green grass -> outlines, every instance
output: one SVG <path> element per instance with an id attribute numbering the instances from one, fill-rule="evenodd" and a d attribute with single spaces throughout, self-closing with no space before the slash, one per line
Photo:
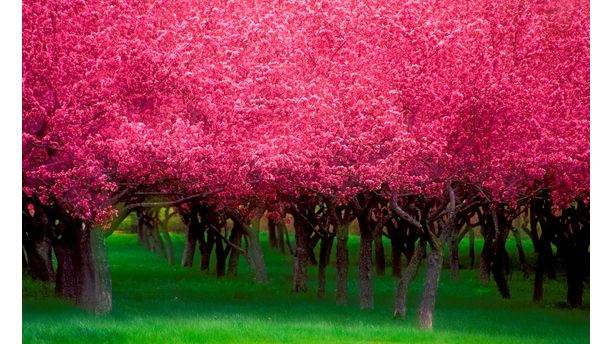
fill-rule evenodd
<path id="1" fill-rule="evenodd" d="M 291 294 L 291 257 L 267 249 L 267 242 L 262 235 L 270 281 L 267 285 L 255 285 L 247 267 L 241 260 L 239 278 L 216 279 L 213 273 L 203 273 L 194 268 L 172 266 L 141 247 L 133 234 L 114 234 L 108 240 L 108 249 L 113 281 L 113 312 L 109 315 L 96 317 L 52 296 L 52 287 L 23 277 L 23 343 L 190 343 L 248 342 L 271 343 L 364 343 L 389 342 L 394 343 L 584 343 L 589 341 L 589 309 L 571 310 L 559 306 L 565 298 L 564 277 L 559 269 L 558 281 L 545 281 L 545 303 L 537 304 L 531 303 L 532 277 L 525 282 L 519 271 L 514 242 L 507 243 L 515 271 L 511 279 L 512 300 L 502 300 L 492 282 L 485 286 L 480 285 L 477 270 L 462 269 L 460 283 L 451 282 L 448 270 L 443 271 L 432 332 L 419 331 L 416 320 L 416 311 L 422 288 L 423 267 L 410 289 L 407 320 L 392 320 L 393 301 L 396 283 L 387 270 L 387 276 L 374 278 L 375 310 L 362 312 L 358 306 L 357 265 L 358 237 L 350 236 L 350 256 L 349 306 L 336 306 L 334 301 L 335 281 L 333 260 L 328 271 L 327 297 L 316 299 L 316 267 L 309 270 L 310 290 L 307 294 Z M 467 239 L 461 245 L 461 261 L 463 266 L 468 266 Z M 173 234 L 177 256 L 182 251 L 183 235 Z M 534 260 L 532 247 L 524 240 L 526 251 L 532 264 Z"/>

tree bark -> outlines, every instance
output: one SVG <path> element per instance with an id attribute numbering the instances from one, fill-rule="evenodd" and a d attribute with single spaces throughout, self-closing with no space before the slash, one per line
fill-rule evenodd
<path id="1" fill-rule="evenodd" d="M 491 235 L 484 225 L 481 226 L 481 231 L 484 238 L 484 242 L 483 247 L 481 252 L 480 263 L 480 283 L 485 284 L 489 281 L 490 275 L 490 271 L 492 262 L 493 250 L 493 245 Z"/>
<path id="2" fill-rule="evenodd" d="M 427 260 L 427 271 L 425 279 L 425 284 L 423 292 L 423 296 L 419 308 L 419 323 L 421 328 L 431 330 L 433 325 L 433 314 L 435 307 L 436 297 L 439 284 L 440 273 L 443 261 L 443 254 L 442 250 L 431 246 L 430 244 L 430 251 Z"/>
<path id="3" fill-rule="evenodd" d="M 310 265 L 315 266 L 318 264 L 314 253 L 314 249 L 321 239 L 319 235 L 313 234 L 308 240 L 308 260 Z"/>
<path id="4" fill-rule="evenodd" d="M 166 252 L 167 260 L 170 265 L 174 265 L 175 261 L 173 245 L 171 237 L 167 229 L 167 224 L 164 224 L 162 228 L 162 234 L 165 242 L 166 242 L 165 246 L 167 251 Z"/>
<path id="5" fill-rule="evenodd" d="M 226 257 L 225 250 L 221 236 L 222 235 L 218 233 L 214 233 L 215 247 L 215 255 L 216 259 L 215 266 L 215 273 L 217 278 L 221 278 L 225 276 L 226 270 Z M 229 249 L 227 252 L 229 253 Z"/>
<path id="6" fill-rule="evenodd" d="M 587 256 L 584 258 L 584 252 L 575 246 L 566 250 L 565 256 L 565 260 L 567 279 L 567 298 L 566 296 L 567 303 L 570 307 L 575 308 L 582 307 L 583 305 L 584 282 L 587 274 L 585 270 L 588 270 L 588 251 L 586 252 Z M 585 265 L 585 259 L 587 264 Z"/>
<path id="7" fill-rule="evenodd" d="M 213 251 L 213 248 L 215 244 L 216 233 L 209 229 L 208 229 L 201 235 L 200 240 L 200 244 L 199 246 L 201 258 L 200 271 L 210 271 L 210 261 L 211 255 Z M 206 239 L 204 240 L 205 235 Z"/>
<path id="8" fill-rule="evenodd" d="M 140 212 L 138 212 L 138 216 L 137 229 L 138 240 L 143 247 L 148 250 L 151 250 L 149 243 L 145 221 L 145 219 L 144 215 Z"/>
<path id="9" fill-rule="evenodd" d="M 277 232 L 276 227 L 277 227 L 276 222 L 273 218 L 268 218 L 268 223 L 269 243 L 270 247 L 275 249 L 278 248 Z"/>
<path id="10" fill-rule="evenodd" d="M 529 277 L 528 267 L 525 254 L 522 243 L 522 239 L 520 234 L 519 229 L 516 229 L 512 230 L 514 237 L 516 241 L 516 245 L 519 257 L 519 259 L 521 267 L 522 274 L 524 279 L 528 279 Z"/>
<path id="11" fill-rule="evenodd" d="M 506 254 L 505 244 L 508 232 L 508 224 L 500 219 L 496 211 L 492 210 L 492 218 L 495 230 L 495 239 L 493 257 L 493 263 L 491 267 L 492 273 L 497 286 L 502 298 L 506 299 L 510 299 L 511 295 L 507 279 L 506 278 L 504 268 L 504 263 L 507 253 Z"/>
<path id="12" fill-rule="evenodd" d="M 295 256 L 296 252 L 293 247 L 291 243 L 291 241 L 288 230 L 286 224 L 283 224 L 283 227 L 284 235 L 286 239 L 286 243 L 288 251 L 291 254 L 289 255 Z"/>
<path id="13" fill-rule="evenodd" d="M 420 241 L 416 249 L 413 253 L 408 265 L 402 269 L 401 277 L 398 283 L 395 303 L 394 318 L 399 319 L 404 319 L 406 312 L 407 294 L 410 284 L 417 274 L 419 266 L 425 254 L 425 241 Z"/>
<path id="14" fill-rule="evenodd" d="M 285 245 L 286 247 L 285 240 L 288 240 L 288 236 L 286 233 L 286 228 L 285 219 L 281 218 L 279 223 L 278 223 L 276 227 L 278 234 L 278 238 L 277 242 L 278 248 L 282 254 L 285 254 L 286 250 Z"/>
<path id="15" fill-rule="evenodd" d="M 455 282 L 459 281 L 459 272 L 460 268 L 459 263 L 459 251 L 458 233 L 455 232 L 450 234 L 449 246 L 450 256 L 449 262 L 451 275 L 451 279 Z"/>
<path id="16" fill-rule="evenodd" d="M 104 240 L 104 234 L 97 228 L 90 229 L 79 221 L 69 221 L 61 224 L 61 237 L 54 244 L 58 265 L 56 281 L 56 293 L 61 296 L 73 300 L 79 305 L 96 314 L 102 314 L 110 312 L 112 307 L 111 281 L 106 256 Z"/>
<path id="17" fill-rule="evenodd" d="M 30 231 L 30 235 L 37 235 L 33 237 L 23 240 L 23 246 L 27 257 L 27 269 L 32 278 L 44 281 L 54 281 L 54 271 L 52 261 L 52 240 L 42 233 L 36 234 Z"/>
<path id="18" fill-rule="evenodd" d="M 372 243 L 373 235 L 368 217 L 370 213 L 366 212 L 358 217 L 358 221 L 360 230 L 360 250 L 359 273 L 360 301 L 360 309 L 374 309 L 374 303 L 372 287 Z"/>
<path id="19" fill-rule="evenodd" d="M 235 277 L 238 275 L 238 264 L 241 253 L 236 247 L 231 247 L 229 260 L 228 265 L 228 275 Z M 241 226 L 234 224 L 229 238 L 229 241 L 238 247 L 242 247 L 242 235 Z"/>
<path id="20" fill-rule="evenodd" d="M 305 229 L 306 224 L 296 214 L 294 223 L 296 246 L 296 254 L 294 259 L 293 284 L 293 292 L 306 292 L 308 289 L 308 272 L 307 267 L 309 259 L 309 240 L 307 234 L 306 227 Z"/>
<path id="21" fill-rule="evenodd" d="M 474 229 L 470 226 L 469 233 L 469 247 L 470 265 L 470 269 L 473 270 L 475 265 L 475 234 Z"/>
<path id="22" fill-rule="evenodd" d="M 255 277 L 257 283 L 268 283 L 268 277 L 263 252 L 259 238 L 259 227 L 258 220 L 253 222 L 251 229 L 247 226 L 243 227 L 243 231 L 248 239 L 249 245 L 249 254 L 251 258 L 253 266 L 253 270 Z"/>
<path id="23" fill-rule="evenodd" d="M 550 246 L 551 244 L 548 238 L 548 235 L 543 231 L 541 236 L 538 241 L 538 255 L 536 265 L 536 270 L 535 274 L 534 283 L 533 300 L 538 302 L 543 300 L 543 295 L 544 291 L 543 286 L 546 273 L 551 263 L 552 257 L 552 249 Z"/>
<path id="24" fill-rule="evenodd" d="M 326 269 L 329 262 L 330 255 L 333 244 L 333 237 L 327 237 L 321 239 L 321 243 L 319 253 L 318 279 L 318 287 L 317 296 L 320 298 L 324 298 L 326 291 Z"/>
<path id="25" fill-rule="evenodd" d="M 336 238 L 337 236 L 336 256 L 337 278 L 336 303 L 340 305 L 347 305 L 348 275 L 348 228 L 349 224 L 341 224 L 337 223 L 337 231 Z"/>
<path id="26" fill-rule="evenodd" d="M 182 262 L 182 267 L 191 267 L 193 264 L 194 255 L 196 246 L 198 242 L 203 236 L 202 230 L 200 226 L 197 214 L 193 209 L 189 215 L 186 225 L 185 229 L 186 233 L 185 240 L 185 245 L 183 253 Z"/>
<path id="27" fill-rule="evenodd" d="M 378 225 L 374 234 L 375 259 L 376 265 L 376 272 L 377 276 L 385 276 L 386 264 L 385 260 L 384 247 L 382 237 L 382 226 Z"/>
<path id="28" fill-rule="evenodd" d="M 159 228 L 162 226 L 157 221 L 153 221 L 153 222 L 149 228 L 150 232 L 151 244 L 152 249 L 158 254 L 160 258 L 166 260 L 168 259 L 166 251 L 160 233 Z"/>

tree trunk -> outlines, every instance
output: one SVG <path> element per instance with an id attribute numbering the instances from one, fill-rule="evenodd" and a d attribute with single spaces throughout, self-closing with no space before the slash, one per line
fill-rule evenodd
<path id="1" fill-rule="evenodd" d="M 289 240 L 284 237 L 288 236 L 286 234 L 286 228 L 285 219 L 281 218 L 279 223 L 278 223 L 276 227 L 278 235 L 277 245 L 279 249 L 282 254 L 285 254 L 286 250 L 285 247 L 285 240 Z"/>
<path id="2" fill-rule="evenodd" d="M 349 224 L 337 225 L 336 263 L 337 271 L 336 303 L 342 305 L 347 305 L 348 276 L 348 258 L 349 260 L 348 251 L 348 230 Z"/>
<path id="3" fill-rule="evenodd" d="M 474 229 L 470 227 L 469 232 L 469 247 L 470 265 L 470 269 L 473 270 L 475 265 L 475 234 Z"/>
<path id="4" fill-rule="evenodd" d="M 168 262 L 170 265 L 174 265 L 175 261 L 173 245 L 171 237 L 168 231 L 166 226 L 165 225 L 163 229 L 162 227 L 162 234 L 164 239 L 166 243 L 165 246 L 167 251 L 166 252 Z"/>
<path id="5" fill-rule="evenodd" d="M 455 282 L 459 281 L 459 272 L 460 268 L 459 263 L 459 250 L 458 233 L 455 232 L 450 234 L 450 239 L 448 243 L 450 256 L 449 262 L 451 275 L 451 279 Z"/>
<path id="6" fill-rule="evenodd" d="M 492 209 L 492 216 L 495 232 L 495 239 L 493 253 L 493 263 L 491 268 L 495 282 L 501 295 L 505 299 L 509 299 L 511 296 L 508 282 L 506 278 L 504 266 L 507 254 L 505 246 L 508 230 L 508 223 L 502 218 L 500 219 L 496 211 Z"/>
<path id="7" fill-rule="evenodd" d="M 238 264 L 241 253 L 237 248 L 231 247 L 228 265 L 228 275 L 235 277 L 238 275 Z M 234 224 L 229 238 L 230 242 L 238 247 L 242 247 L 242 235 L 241 226 Z"/>
<path id="8" fill-rule="evenodd" d="M 573 308 L 583 307 L 583 298 L 585 281 L 589 271 L 589 264 L 588 239 L 577 238 L 583 233 L 577 234 L 579 229 L 575 229 L 570 242 L 567 242 L 563 247 L 563 256 L 564 256 L 567 278 L 567 295 L 566 299 L 569 306 Z M 589 236 L 587 234 L 583 236 Z"/>
<path id="9" fill-rule="evenodd" d="M 289 255 L 295 256 L 296 252 L 293 247 L 291 243 L 291 241 L 288 230 L 286 224 L 283 224 L 283 227 L 284 235 L 286 239 L 286 243 L 288 251 L 291 254 Z"/>
<path id="10" fill-rule="evenodd" d="M 516 245 L 519 257 L 519 259 L 523 276 L 524 279 L 528 279 L 529 277 L 528 267 L 525 254 L 522 243 L 521 235 L 520 234 L 519 229 L 515 229 L 512 231 L 516 241 Z"/>
<path id="11" fill-rule="evenodd" d="M 382 226 L 378 225 L 376 230 L 374 234 L 375 260 L 376 266 L 376 272 L 377 276 L 385 276 L 386 264 L 385 260 L 384 247 L 382 237 Z"/>
<path id="12" fill-rule="evenodd" d="M 160 234 L 159 229 L 161 225 L 159 223 L 153 222 L 149 228 L 150 232 L 151 244 L 152 249 L 158 254 L 160 258 L 166 260 L 168 259 L 166 251 Z"/>
<path id="13" fill-rule="evenodd" d="M 315 266 L 318 264 L 314 253 L 314 249 L 320 240 L 321 239 L 319 235 L 313 234 L 308 240 L 308 260 L 310 265 Z"/>
<path id="14" fill-rule="evenodd" d="M 104 235 L 100 230 L 95 228 L 91 229 L 77 221 L 71 221 L 71 223 L 62 223 L 61 236 L 54 245 L 58 262 L 56 282 L 56 293 L 63 297 L 74 300 L 79 305 L 96 314 L 102 314 L 110 312 L 112 308 L 111 282 L 105 250 Z"/>
<path id="15" fill-rule="evenodd" d="M 480 261 L 480 283 L 485 284 L 489 281 L 490 275 L 490 271 L 492 262 L 493 250 L 493 244 L 489 234 L 483 231 L 484 242 L 481 254 Z"/>
<path id="16" fill-rule="evenodd" d="M 248 238 L 249 246 L 249 254 L 251 258 L 253 270 L 255 277 L 256 283 L 267 283 L 268 277 L 265 262 L 261 245 L 259 239 L 259 228 L 254 226 L 254 228 L 243 227 L 244 232 Z"/>
<path id="17" fill-rule="evenodd" d="M 318 278 L 318 287 L 317 296 L 322 299 L 325 295 L 326 289 L 326 269 L 329 262 L 330 255 L 333 244 L 333 237 L 326 238 L 322 238 L 320 248 L 319 255 Z"/>
<path id="18" fill-rule="evenodd" d="M 579 262 L 580 258 L 568 252 L 566 261 L 567 285 L 567 297 L 566 297 L 568 305 L 573 308 L 577 308 L 583 306 L 583 297 L 585 274 L 583 271 L 584 267 Z"/>
<path id="19" fill-rule="evenodd" d="M 275 249 L 278 248 L 278 244 L 276 226 L 277 228 L 276 223 L 274 219 L 270 218 L 268 218 L 268 223 L 269 243 L 270 247 Z"/>
<path id="20" fill-rule="evenodd" d="M 208 229 L 201 235 L 199 248 L 200 250 L 201 259 L 200 270 L 203 271 L 210 271 L 210 260 L 214 245 L 215 245 L 215 238 L 216 234 L 212 230 Z M 206 240 L 203 239 L 206 235 Z"/>
<path id="21" fill-rule="evenodd" d="M 215 273 L 217 278 L 221 278 L 225 276 L 226 270 L 225 263 L 226 265 L 226 258 L 224 245 L 220 234 L 215 232 L 214 234 L 215 244 L 215 257 L 216 255 Z"/>
<path id="22" fill-rule="evenodd" d="M 148 238 L 146 225 L 145 223 L 145 219 L 142 214 L 141 216 L 140 213 L 138 217 L 137 228 L 138 240 L 141 245 L 146 249 L 149 250 L 151 249 Z"/>
<path id="23" fill-rule="evenodd" d="M 423 296 L 419 308 L 419 323 L 421 328 L 431 330 L 433 325 L 433 313 L 435 308 L 435 304 L 439 283 L 440 273 L 443 261 L 443 253 L 440 249 L 436 249 L 430 246 L 430 251 L 427 260 L 427 271 L 425 279 L 425 284 L 423 292 Z"/>
<path id="24" fill-rule="evenodd" d="M 296 254 L 294 259 L 293 278 L 293 292 L 306 292 L 308 289 L 308 279 L 307 272 L 308 274 L 307 266 L 309 259 L 309 241 L 304 223 L 297 217 L 300 215 L 296 215 L 294 224 L 296 245 Z"/>
<path id="25" fill-rule="evenodd" d="M 360 250 L 359 273 L 360 299 L 360 309 L 374 309 L 374 302 L 372 288 L 372 239 L 373 234 L 370 225 L 367 212 L 366 214 L 358 217 L 360 232 Z"/>
<path id="26" fill-rule="evenodd" d="M 24 240 L 25 253 L 27 254 L 27 268 L 32 278 L 44 281 L 54 281 L 54 271 L 52 261 L 52 242 L 47 236 L 41 236 L 43 237 L 31 238 Z"/>
<path id="27" fill-rule="evenodd" d="M 543 300 L 543 286 L 546 273 L 551 263 L 552 257 L 552 250 L 550 246 L 551 245 L 548 239 L 548 235 L 543 232 L 541 237 L 539 238 L 538 243 L 539 246 L 537 250 L 538 252 L 534 282 L 533 301 L 539 302 Z"/>
<path id="28" fill-rule="evenodd" d="M 408 265 L 402 269 L 401 277 L 398 283 L 395 305 L 394 318 L 401 319 L 405 318 L 406 311 L 407 293 L 411 282 L 417 274 L 419 266 L 425 254 L 425 241 L 420 241 L 418 246 L 413 253 Z"/>
<path id="29" fill-rule="evenodd" d="M 185 240 L 185 245 L 183 253 L 182 262 L 182 267 L 191 267 L 193 264 L 195 250 L 198 240 L 203 237 L 201 229 L 198 222 L 197 216 L 193 210 L 190 216 L 189 222 L 185 228 L 186 233 Z"/>

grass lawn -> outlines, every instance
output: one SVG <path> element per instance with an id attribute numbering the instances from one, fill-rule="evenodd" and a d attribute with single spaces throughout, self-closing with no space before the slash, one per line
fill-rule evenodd
<path id="1" fill-rule="evenodd" d="M 374 343 L 378 342 L 409 343 L 584 343 L 589 341 L 589 309 L 571 310 L 561 306 L 565 298 L 565 278 L 561 268 L 558 272 L 558 281 L 545 281 L 544 304 L 531 303 L 533 271 L 528 281 L 522 278 L 513 241 L 507 243 L 514 271 L 510 281 L 512 300 L 501 299 L 492 280 L 487 286 L 479 285 L 478 270 L 462 269 L 460 283 L 452 283 L 446 266 L 442 274 L 434 322 L 434 332 L 419 331 L 416 315 L 424 274 L 424 266 L 409 290 L 407 320 L 392 320 L 393 305 L 396 282 L 390 275 L 390 267 L 385 277 L 374 277 L 375 307 L 374 311 L 360 311 L 358 304 L 358 237 L 351 236 L 349 242 L 350 257 L 349 306 L 335 306 L 335 262 L 333 258 L 328 271 L 327 297 L 320 299 L 316 298 L 316 267 L 309 269 L 310 291 L 306 294 L 291 294 L 291 257 L 268 249 L 266 237 L 262 236 L 270 282 L 265 285 L 255 285 L 245 263 L 241 260 L 238 278 L 215 279 L 214 272 L 204 274 L 197 269 L 169 265 L 155 254 L 142 248 L 133 234 L 113 234 L 108 240 L 108 250 L 113 282 L 113 312 L 109 315 L 96 317 L 53 297 L 53 287 L 23 277 L 23 343 L 217 343 L 221 342 L 302 343 Z M 175 234 L 173 240 L 178 262 L 182 251 L 183 235 Z M 468 266 L 467 239 L 461 245 L 461 266 Z M 524 240 L 525 249 L 532 266 L 534 262 L 533 250 L 529 242 Z M 589 302 L 587 285 L 586 305 Z"/>

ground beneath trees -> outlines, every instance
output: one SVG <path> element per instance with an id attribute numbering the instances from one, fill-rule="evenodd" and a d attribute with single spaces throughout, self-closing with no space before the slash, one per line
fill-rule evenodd
<path id="1" fill-rule="evenodd" d="M 416 311 L 422 286 L 423 267 L 409 291 L 407 319 L 403 321 L 392 320 L 393 302 L 396 284 L 388 269 L 386 277 L 374 277 L 375 311 L 362 311 L 358 309 L 357 258 L 359 238 L 352 236 L 349 241 L 350 259 L 349 307 L 335 306 L 335 260 L 331 262 L 328 272 L 327 297 L 316 299 L 316 267 L 309 270 L 310 290 L 306 295 L 291 294 L 291 257 L 268 249 L 267 241 L 262 238 L 271 283 L 261 286 L 254 284 L 245 263 L 241 261 L 239 278 L 216 280 L 214 273 L 203 273 L 198 270 L 171 266 L 138 244 L 136 236 L 131 234 L 114 234 L 107 241 L 113 281 L 113 313 L 100 317 L 90 315 L 68 303 L 53 298 L 53 288 L 23 277 L 23 343 L 201 343 L 238 342 L 283 343 L 303 342 L 368 343 L 374 342 L 447 343 L 584 343 L 589 341 L 589 309 L 571 310 L 559 306 L 565 299 L 564 275 L 559 271 L 558 281 L 545 281 L 545 303 L 537 305 L 531 302 L 532 278 L 526 281 L 522 278 L 513 241 L 508 241 L 508 249 L 513 259 L 514 274 L 511 279 L 512 300 L 501 299 L 492 280 L 486 287 L 479 284 L 477 270 L 461 269 L 461 283 L 452 283 L 446 267 L 442 275 L 433 334 L 418 330 Z M 177 258 L 182 249 L 184 237 L 179 234 L 173 236 Z M 461 266 L 468 266 L 466 239 L 461 246 Z M 523 241 L 531 263 L 534 259 L 532 246 Z"/>

